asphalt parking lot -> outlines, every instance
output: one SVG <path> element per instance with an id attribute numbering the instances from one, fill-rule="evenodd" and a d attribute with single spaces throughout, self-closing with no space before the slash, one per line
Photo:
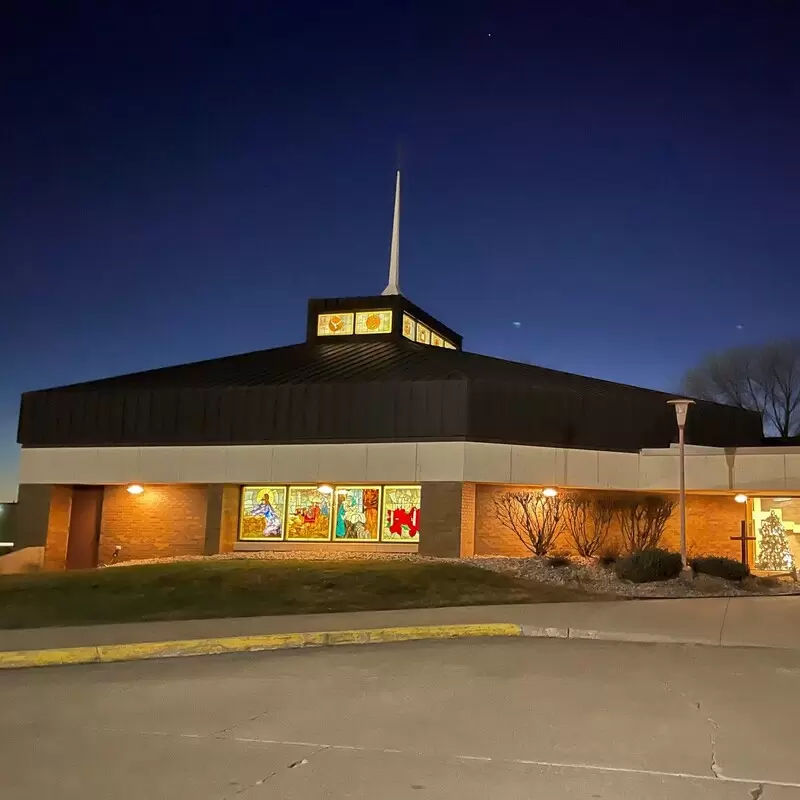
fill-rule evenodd
<path id="1" fill-rule="evenodd" d="M 660 800 L 670 798 L 777 800 L 800 797 L 800 762 L 796 757 L 797 721 L 800 710 L 800 655 L 783 651 L 532 639 L 406 643 L 0 672 L 0 740 L 3 752 L 0 795 L 5 800 L 168 797 L 176 800 L 365 798 L 461 800 L 563 798 Z"/>

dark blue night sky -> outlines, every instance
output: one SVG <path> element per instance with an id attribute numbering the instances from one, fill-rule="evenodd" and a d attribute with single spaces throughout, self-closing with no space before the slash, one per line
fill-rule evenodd
<path id="1" fill-rule="evenodd" d="M 407 2 L 39 2 L 23 0 L 0 16 L 3 127 L 0 256 L 3 280 L 0 301 L 0 501 L 15 492 L 16 420 L 21 391 L 302 340 L 307 297 L 376 294 L 385 286 L 396 153 L 401 144 L 404 181 L 400 280 L 405 294 L 463 334 L 469 350 L 656 388 L 675 389 L 684 370 L 707 350 L 796 333 L 800 204 L 800 11 L 790 2 Z"/>

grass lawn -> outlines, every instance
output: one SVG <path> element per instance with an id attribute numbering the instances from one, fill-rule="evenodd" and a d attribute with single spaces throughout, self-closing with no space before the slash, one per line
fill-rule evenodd
<path id="1" fill-rule="evenodd" d="M 96 570 L 0 577 L 0 628 L 36 627 L 158 620 L 169 620 L 467 605 L 554 602 L 594 599 L 592 595 L 564 587 L 534 583 L 471 566 L 451 562 L 369 561 L 214 560 L 111 568 Z"/>

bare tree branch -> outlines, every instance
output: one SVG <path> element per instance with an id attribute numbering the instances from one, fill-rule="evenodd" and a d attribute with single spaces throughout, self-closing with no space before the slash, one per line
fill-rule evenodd
<path id="1" fill-rule="evenodd" d="M 606 542 L 615 509 L 613 501 L 608 495 L 583 493 L 575 493 L 564 496 L 564 526 L 573 543 L 578 554 L 585 557 L 594 557 Z"/>
<path id="2" fill-rule="evenodd" d="M 617 515 L 620 523 L 623 541 L 626 551 L 632 553 L 655 547 L 659 544 L 666 525 L 677 504 L 674 500 L 663 496 L 630 494 L 617 500 Z"/>
<path id="3" fill-rule="evenodd" d="M 532 553 L 538 556 L 545 556 L 550 552 L 563 529 L 564 500 L 561 496 L 547 497 L 540 491 L 519 491 L 515 492 L 504 492 L 494 498 L 495 516 L 500 523 L 515 533 L 525 547 Z"/>
<path id="4" fill-rule="evenodd" d="M 698 366 L 687 371 L 683 380 L 683 389 L 689 395 L 758 412 L 762 418 L 765 434 L 789 437 L 800 434 L 800 339 L 775 342 L 760 346 L 739 347 L 706 357 Z"/>

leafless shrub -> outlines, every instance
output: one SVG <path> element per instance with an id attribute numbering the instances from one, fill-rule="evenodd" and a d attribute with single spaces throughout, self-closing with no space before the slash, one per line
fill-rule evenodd
<path id="1" fill-rule="evenodd" d="M 604 494 L 573 493 L 564 497 L 564 526 L 578 554 L 585 557 L 594 557 L 606 543 L 615 510 L 614 498 Z"/>
<path id="2" fill-rule="evenodd" d="M 665 527 L 677 504 L 673 499 L 658 495 L 641 495 L 631 494 L 615 501 L 616 511 L 620 524 L 624 546 L 627 552 L 634 553 L 657 547 L 663 535 Z"/>
<path id="3" fill-rule="evenodd" d="M 545 556 L 550 552 L 563 529 L 565 501 L 561 496 L 547 497 L 540 491 L 517 491 L 515 492 L 504 492 L 494 498 L 495 516 L 500 523 L 515 533 L 525 547 L 534 555 Z"/>

